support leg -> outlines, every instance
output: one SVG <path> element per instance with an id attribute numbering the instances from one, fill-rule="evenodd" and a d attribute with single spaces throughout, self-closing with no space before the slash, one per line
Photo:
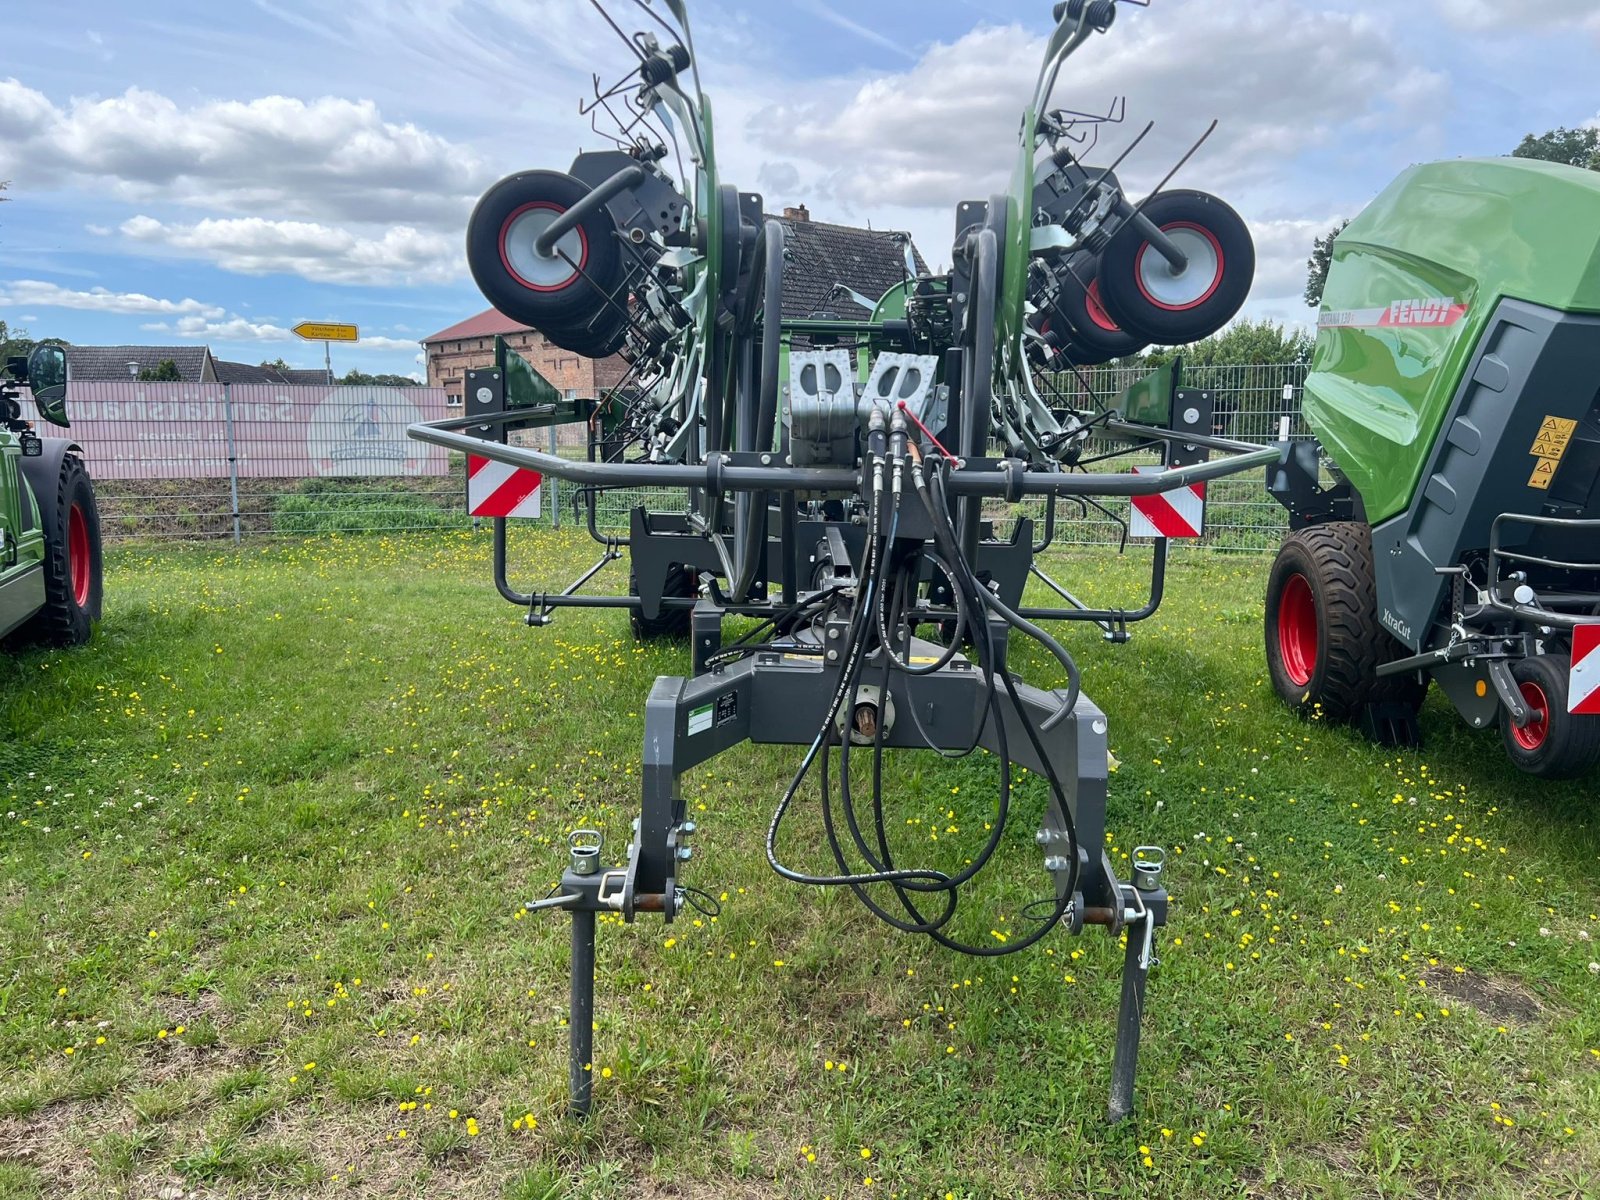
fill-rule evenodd
<path id="1" fill-rule="evenodd" d="M 593 1076 L 593 1046 L 596 916 L 592 910 L 574 909 L 571 913 L 571 946 L 569 1035 L 569 1113 L 576 1117 L 586 1117 L 590 1111 Z"/>
<path id="2" fill-rule="evenodd" d="M 1115 1124 L 1127 1118 L 1132 1111 L 1145 989 L 1151 958 L 1153 916 L 1147 912 L 1141 921 L 1129 925 L 1113 1059 L 1108 1121 Z"/>

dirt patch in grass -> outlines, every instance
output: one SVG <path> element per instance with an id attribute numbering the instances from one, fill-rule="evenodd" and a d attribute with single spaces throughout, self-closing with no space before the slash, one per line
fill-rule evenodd
<path id="1" fill-rule="evenodd" d="M 1427 971 L 1424 976 L 1429 987 L 1440 991 L 1456 1002 L 1472 1007 L 1488 1018 L 1500 1023 L 1509 1022 L 1528 1024 L 1538 1020 L 1545 1008 L 1528 988 L 1507 977 L 1491 977 L 1472 971 L 1459 972 L 1439 966 Z"/>

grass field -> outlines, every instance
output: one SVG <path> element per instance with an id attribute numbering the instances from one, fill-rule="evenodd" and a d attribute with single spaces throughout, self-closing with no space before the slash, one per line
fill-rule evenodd
<path id="1" fill-rule="evenodd" d="M 764 865 L 761 837 L 798 752 L 738 749 L 685 778 L 701 831 L 689 881 L 723 898 L 720 917 L 601 927 L 595 1119 L 583 1126 L 564 1120 L 566 919 L 519 913 L 558 877 L 567 830 L 600 821 L 621 845 L 636 802 L 643 697 L 653 676 L 687 668 L 683 646 L 635 646 L 620 613 L 569 616 L 534 632 L 488 586 L 488 538 L 452 534 L 218 549 L 119 549 L 111 556 L 105 625 L 90 648 L 0 660 L 0 1066 L 0 1196 L 205 1196 L 656 1197 L 1321 1196 L 1577 1197 L 1600 1194 L 1600 848 L 1593 822 L 1594 785 L 1531 785 L 1432 696 L 1425 753 L 1389 752 L 1282 710 L 1265 682 L 1258 634 L 1265 558 L 1193 555 L 1178 561 L 1164 614 L 1121 648 L 1071 630 L 1089 691 L 1111 716 L 1113 856 L 1143 841 L 1167 845 L 1174 909 L 1151 983 L 1136 1117 L 1117 1129 L 1102 1124 L 1121 951 L 1103 932 L 1060 935 L 1011 960 L 965 960 L 879 925 L 849 897 L 781 884 Z M 949 856 L 979 836 L 994 793 L 994 759 L 946 763 L 924 755 L 893 760 L 890 784 L 907 849 Z M 1030 834 L 1040 791 L 1024 778 L 1005 864 L 969 891 L 961 933 L 981 939 L 1022 924 L 1021 907 L 1046 889 Z M 1138 601 L 1141 561 L 1057 554 L 1050 570 L 1094 600 Z M 546 534 L 521 549 L 517 575 L 549 585 L 590 554 L 584 543 Z M 792 859 L 817 866 L 814 801 L 785 838 Z M 1042 655 L 1019 648 L 1013 664 L 1036 683 L 1058 682 Z"/>

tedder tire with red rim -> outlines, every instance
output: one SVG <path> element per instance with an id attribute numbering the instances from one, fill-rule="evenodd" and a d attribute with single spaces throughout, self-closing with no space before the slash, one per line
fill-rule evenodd
<path id="1" fill-rule="evenodd" d="M 93 623 L 100 619 L 102 603 L 102 561 L 100 528 L 93 488 L 83 462 L 73 453 L 63 457 L 53 504 L 40 495 L 38 504 L 45 523 L 46 551 L 43 564 L 46 596 L 44 605 L 18 632 L 21 641 L 61 646 L 78 645 L 88 641 Z"/>
<path id="2" fill-rule="evenodd" d="M 1514 765 L 1525 773 L 1544 779 L 1568 779 L 1582 776 L 1600 764 L 1600 717 L 1571 714 L 1568 710 L 1570 660 L 1566 656 L 1545 655 L 1516 660 L 1511 672 L 1524 701 L 1534 714 L 1526 726 L 1518 727 L 1511 720 L 1508 711 L 1502 707 L 1500 716 L 1502 739 L 1507 753 Z"/>
<path id="3" fill-rule="evenodd" d="M 1039 332 L 1075 366 L 1099 365 L 1124 356 L 1140 353 L 1148 343 L 1123 331 L 1108 314 L 1102 302 L 1098 277 L 1100 266 L 1098 257 L 1091 253 L 1081 252 L 1071 256 L 1058 271 L 1059 294 L 1056 302 L 1040 317 Z"/>
<path id="4" fill-rule="evenodd" d="M 1412 676 L 1377 678 L 1376 667 L 1404 652 L 1378 622 L 1370 529 L 1357 522 L 1333 522 L 1305 528 L 1287 537 L 1269 574 L 1265 613 L 1265 641 L 1270 678 L 1279 696 L 1292 707 L 1337 723 L 1356 720 L 1368 703 L 1383 702 L 1408 705 L 1413 713 L 1420 705 L 1427 686 Z"/>
<path id="5" fill-rule="evenodd" d="M 595 318 L 623 286 L 624 276 L 612 218 L 604 207 L 588 214 L 557 242 L 551 255 L 540 254 L 535 244 L 539 236 L 563 213 L 591 190 L 573 176 L 553 171 L 537 170 L 518 173 L 499 181 L 482 196 L 469 221 L 466 253 L 473 277 L 486 298 L 505 315 L 537 329 L 571 329 Z"/>
<path id="6" fill-rule="evenodd" d="M 1255 276 L 1255 248 L 1247 226 L 1233 209 L 1217 197 L 1200 191 L 1177 190 L 1157 194 L 1144 203 L 1140 212 L 1167 235 L 1189 259 L 1186 268 L 1177 275 L 1132 221 L 1124 225 L 1111 239 L 1099 258 L 1099 291 L 1106 313 L 1126 334 L 1157 345 L 1180 345 L 1200 340 L 1222 329 L 1241 309 Z"/>

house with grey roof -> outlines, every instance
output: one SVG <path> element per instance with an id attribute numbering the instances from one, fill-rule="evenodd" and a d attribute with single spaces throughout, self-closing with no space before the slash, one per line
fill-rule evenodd
<path id="1" fill-rule="evenodd" d="M 329 386 L 335 381 L 326 368 L 286 369 L 216 359 L 206 345 L 158 346 L 95 346 L 73 345 L 67 347 L 69 374 L 72 380 L 80 383 L 124 381 L 137 378 L 142 371 L 156 371 L 164 361 L 171 361 L 177 369 L 180 382 L 198 384 L 204 383 Z"/>
<path id="2" fill-rule="evenodd" d="M 141 371 L 158 369 L 163 361 L 171 361 L 176 367 L 181 381 L 187 383 L 220 383 L 216 363 L 206 345 L 158 346 L 93 346 L 71 345 L 67 349 L 69 377 L 76 382 L 98 382 L 125 381 L 137 377 Z"/>

